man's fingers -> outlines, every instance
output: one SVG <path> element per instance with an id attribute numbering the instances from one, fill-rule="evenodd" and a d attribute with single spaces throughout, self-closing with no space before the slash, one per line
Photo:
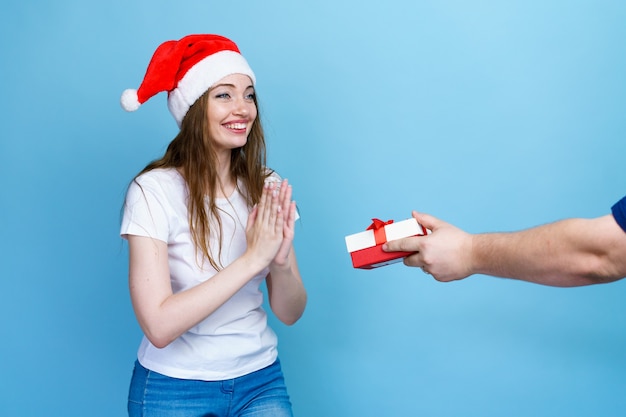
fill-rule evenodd
<path id="1" fill-rule="evenodd" d="M 418 253 L 415 253 L 415 254 L 405 257 L 403 261 L 406 266 L 415 267 L 421 266 Z"/>
<path id="2" fill-rule="evenodd" d="M 433 231 L 443 222 L 435 217 L 431 215 L 423 213 L 420 213 L 416 211 L 412 211 L 412 217 L 415 218 L 418 223 L 424 227 Z"/>
<path id="3" fill-rule="evenodd" d="M 390 241 L 386 243 L 382 247 L 384 251 L 389 252 L 399 251 L 416 252 L 420 251 L 420 245 L 419 241 L 420 237 L 410 237 L 406 238 Z"/>

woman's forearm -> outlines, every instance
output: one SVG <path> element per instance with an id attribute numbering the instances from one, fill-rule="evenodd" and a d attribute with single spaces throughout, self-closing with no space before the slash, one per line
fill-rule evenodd
<path id="1" fill-rule="evenodd" d="M 281 266 L 270 266 L 270 272 L 267 279 L 267 286 L 270 305 L 275 315 L 284 323 L 288 325 L 294 324 L 303 314 L 307 300 L 307 296 L 297 264 L 294 252 L 292 248 L 289 254 L 287 265 Z"/>

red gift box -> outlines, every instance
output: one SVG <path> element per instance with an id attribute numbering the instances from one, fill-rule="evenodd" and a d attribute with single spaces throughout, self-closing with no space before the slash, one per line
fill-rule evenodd
<path id="1" fill-rule="evenodd" d="M 395 222 L 391 220 L 384 222 L 378 219 L 372 219 L 373 222 L 365 231 L 346 236 L 345 238 L 347 249 L 351 256 L 354 268 L 367 269 L 373 269 L 402 261 L 403 258 L 413 253 L 411 252 L 384 252 L 381 247 L 385 242 L 413 236 L 427 235 L 431 232 L 418 223 L 413 217 L 406 220 Z"/>

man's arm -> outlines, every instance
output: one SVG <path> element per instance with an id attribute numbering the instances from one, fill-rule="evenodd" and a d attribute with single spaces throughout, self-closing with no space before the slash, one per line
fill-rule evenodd
<path id="1" fill-rule="evenodd" d="M 626 276 L 626 234 L 615 221 L 612 214 L 593 219 L 568 219 L 518 232 L 498 234 L 480 234 L 472 237 L 472 249 L 473 273 L 484 274 L 519 279 L 552 286 L 577 286 L 611 282 Z"/>
<path id="2" fill-rule="evenodd" d="M 616 281 L 626 276 L 626 234 L 616 222 L 612 214 L 593 219 L 567 219 L 517 232 L 503 233 L 469 234 L 432 216 L 414 213 L 414 217 L 423 225 L 433 231 L 431 235 L 398 240 L 384 245 L 387 251 L 413 251 L 417 253 L 405 258 L 405 265 L 421 267 L 439 281 L 450 281 L 464 278 L 473 274 L 481 274 L 511 278 L 552 286 L 577 286 Z"/>

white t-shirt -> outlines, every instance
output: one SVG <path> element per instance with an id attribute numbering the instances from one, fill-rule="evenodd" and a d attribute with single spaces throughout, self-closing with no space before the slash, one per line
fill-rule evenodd
<path id="1" fill-rule="evenodd" d="M 268 327 L 266 314 L 262 307 L 263 299 L 260 285 L 267 275 L 269 269 L 265 269 L 212 314 L 164 348 L 155 348 L 144 335 L 138 351 L 138 360 L 144 367 L 171 377 L 212 381 L 235 378 L 271 365 L 277 357 L 277 339 L 275 333 Z M 189 227 L 187 204 L 188 192 L 183 177 L 174 169 L 156 169 L 140 175 L 130 186 L 127 193 L 120 234 L 125 238 L 128 234 L 154 238 L 166 242 L 168 246 L 168 257 L 173 293 L 183 291 L 211 278 L 216 272 L 207 260 L 200 269 Z M 244 198 L 237 189 L 229 198 L 215 199 L 220 212 L 224 241 L 218 265 L 226 266 L 242 255 L 246 248 L 245 228 L 249 212 Z M 212 237 L 210 242 L 212 254 L 217 258 L 218 250 L 218 239 Z"/>

